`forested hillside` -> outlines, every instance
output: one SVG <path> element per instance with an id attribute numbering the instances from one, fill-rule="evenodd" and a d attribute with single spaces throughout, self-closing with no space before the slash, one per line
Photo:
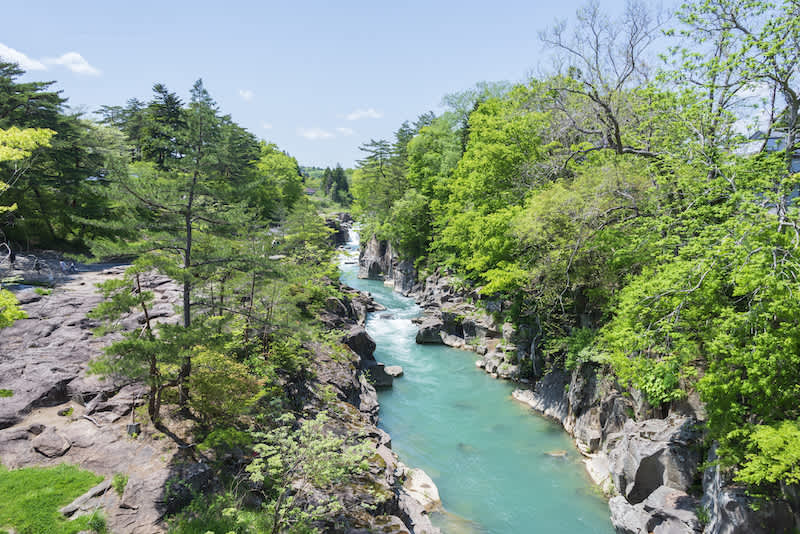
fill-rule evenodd
<path id="1" fill-rule="evenodd" d="M 797 196 L 800 93 L 800 5 L 794 0 L 770 2 L 688 1 L 667 21 L 641 3 L 630 3 L 621 18 L 612 20 L 597 2 L 582 8 L 572 24 L 559 24 L 539 35 L 554 60 L 548 74 L 511 87 L 489 84 L 446 98 L 444 114 L 426 113 L 398 128 L 393 139 L 368 142 L 353 178 L 354 212 L 370 234 L 389 241 L 401 258 L 414 260 L 421 279 L 437 270 L 450 272 L 481 295 L 514 303 L 503 319 L 537 332 L 533 356 L 524 364 L 533 375 L 533 359 L 543 359 L 549 368 L 572 369 L 584 362 L 596 362 L 624 386 L 637 389 L 657 410 L 698 391 L 707 411 L 706 443 L 718 443 L 722 464 L 737 468 L 735 479 L 766 495 L 800 480 L 800 314 L 798 306 L 800 257 Z"/>
<path id="2" fill-rule="evenodd" d="M 202 473 L 203 486 L 191 489 L 184 512 L 171 504 L 189 483 L 177 478 L 159 489 L 155 506 L 139 485 L 128 491 L 143 513 L 132 525 L 120 523 L 117 504 L 68 524 L 57 510 L 98 482 L 92 473 L 71 485 L 60 482 L 61 471 L 11 470 L 0 465 L 0 485 L 39 486 L 41 477 L 53 476 L 55 496 L 30 508 L 9 497 L 0 510 L 0 530 L 13 525 L 20 533 L 90 528 L 97 532 L 120 528 L 142 528 L 170 513 L 168 525 L 173 532 L 255 532 L 316 531 L 324 525 L 372 524 L 364 506 L 385 516 L 398 501 L 382 470 L 367 474 L 367 435 L 376 417 L 346 402 L 363 390 L 365 410 L 377 408 L 374 389 L 363 379 L 359 382 L 359 359 L 372 357 L 364 348 L 358 356 L 345 346 L 343 330 L 355 325 L 355 313 L 337 280 L 332 233 L 340 228 L 338 219 L 322 216 L 347 198 L 348 185 L 343 168 L 324 171 L 324 194 L 309 198 L 298 162 L 275 145 L 260 141 L 221 112 L 200 79 L 193 85 L 188 102 L 161 84 L 155 84 L 150 101 L 129 100 L 125 106 L 103 106 L 98 121 L 70 112 L 62 95 L 49 89 L 53 82 L 19 82 L 22 72 L 15 64 L 1 63 L 0 74 L 0 254 L 9 285 L 40 275 L 47 247 L 92 261 L 113 262 L 119 276 L 99 284 L 103 299 L 79 324 L 95 334 L 61 356 L 92 355 L 88 376 L 109 390 L 90 391 L 96 406 L 128 384 L 143 384 L 143 394 L 128 406 L 140 423 L 126 438 L 143 450 L 169 435 L 179 449 L 192 449 L 179 463 Z M 0 287 L 0 335 L 20 361 L 48 341 L 27 340 L 25 331 L 11 325 L 27 316 L 12 293 Z M 3 428 L 22 420 L 32 407 L 71 402 L 71 398 L 41 400 L 32 396 L 30 406 L 5 406 Z M 77 406 L 109 439 L 117 418 L 105 421 L 86 403 Z M 18 457 L 6 434 L 2 435 L 3 460 L 35 464 L 46 456 Z M 3 400 L 20 400 L 36 388 L 22 377 L 22 389 L 1 389 Z M 136 464 L 112 477 L 120 500 Z M 61 261 L 61 273 L 49 279 L 50 285 L 84 275 Z M 65 427 L 49 426 L 48 433 L 67 432 L 75 407 L 60 411 Z M 47 299 L 57 289 L 36 288 L 34 300 Z M 91 339 L 106 345 L 104 354 L 91 354 Z M 42 353 L 51 360 L 66 350 L 47 348 Z M 337 302 L 341 316 L 324 311 Z M 70 449 L 67 445 L 51 455 L 58 458 Z M 336 492 L 353 480 L 342 499 Z M 329 374 L 323 387 L 316 374 Z M 94 287 L 84 290 L 92 302 Z M 69 462 L 85 462 L 78 457 L 64 458 Z M 147 515 L 154 505 L 161 515 Z M 47 320 L 38 314 L 30 322 Z"/>

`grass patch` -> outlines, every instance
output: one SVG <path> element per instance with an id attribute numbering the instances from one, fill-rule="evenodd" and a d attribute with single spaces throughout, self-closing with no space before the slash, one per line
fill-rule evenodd
<path id="1" fill-rule="evenodd" d="M 12 390 L 6 389 L 0 389 L 0 398 L 6 398 L 14 396 L 12 395 L 14 394 Z M 0 532 L 0 534 L 2 534 L 2 532 Z"/>
<path id="2" fill-rule="evenodd" d="M 52 289 L 41 287 L 38 287 L 34 288 L 35 293 L 42 296 L 50 295 L 52 293 Z"/>
<path id="3" fill-rule="evenodd" d="M 9 470 L 0 464 L 0 526 L 7 529 L 11 527 L 20 534 L 73 534 L 97 525 L 91 516 L 84 516 L 71 521 L 64 518 L 58 510 L 103 480 L 103 477 L 67 464 L 64 464 L 49 468 L 36 467 Z"/>

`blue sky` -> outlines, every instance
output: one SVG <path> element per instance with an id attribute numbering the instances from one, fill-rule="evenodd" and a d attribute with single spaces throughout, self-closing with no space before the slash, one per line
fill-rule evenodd
<path id="1" fill-rule="evenodd" d="M 25 79 L 55 80 L 72 106 L 91 112 L 102 104 L 123 104 L 132 96 L 147 100 L 156 81 L 186 97 L 193 82 L 200 76 L 222 110 L 258 137 L 272 141 L 306 165 L 351 165 L 361 156 L 357 146 L 371 138 L 389 138 L 404 119 L 412 120 L 427 110 L 440 111 L 441 96 L 473 86 L 477 81 L 520 81 L 547 63 L 536 33 L 558 19 L 571 19 L 583 0 L 537 1 L 347 1 L 235 1 L 217 2 L 160 0 L 135 2 L 46 0 L 38 2 L 3 2 L 2 15 L 5 22 L 0 37 L 0 56 L 16 58 L 30 68 Z M 600 0 L 611 12 L 621 10 L 622 0 Z"/>

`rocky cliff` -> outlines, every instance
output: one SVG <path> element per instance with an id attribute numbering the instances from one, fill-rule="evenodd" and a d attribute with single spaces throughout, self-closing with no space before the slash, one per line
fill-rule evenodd
<path id="1" fill-rule="evenodd" d="M 416 285 L 417 274 L 412 260 L 401 260 L 395 253 L 390 243 L 386 241 L 380 241 L 373 235 L 361 248 L 359 259 L 359 278 L 383 280 L 401 294 L 407 295 L 419 289 Z"/>
<path id="2" fill-rule="evenodd" d="M 476 365 L 494 377 L 517 381 L 521 385 L 512 396 L 541 414 L 559 421 L 567 432 L 575 438 L 577 447 L 586 457 L 587 471 L 608 496 L 612 522 L 618 532 L 628 534 L 653 533 L 759 534 L 791 532 L 800 527 L 800 506 L 781 499 L 758 501 L 748 496 L 744 488 L 732 483 L 731 476 L 713 463 L 716 455 L 703 444 L 704 409 L 696 394 L 690 393 L 687 399 L 666 408 L 653 409 L 638 391 L 621 387 L 600 365 L 585 364 L 570 372 L 547 364 L 538 349 L 539 329 L 534 325 L 518 325 L 496 321 L 512 303 L 484 297 L 473 291 L 459 289 L 452 278 L 438 270 L 423 281 L 403 280 L 401 293 L 413 295 L 425 312 L 419 320 L 417 343 L 438 343 L 476 352 Z M 393 269 L 397 264 L 390 247 L 372 238 L 362 253 L 362 266 L 368 276 L 370 267 L 397 286 Z M 528 366 L 530 379 L 520 379 L 520 365 L 523 361 Z M 791 489 L 784 493 L 791 495 L 799 493 Z"/>

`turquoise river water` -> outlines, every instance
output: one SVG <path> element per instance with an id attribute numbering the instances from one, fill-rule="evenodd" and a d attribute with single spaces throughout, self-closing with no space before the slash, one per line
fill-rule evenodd
<path id="1" fill-rule="evenodd" d="M 405 376 L 395 379 L 393 388 L 379 391 L 380 427 L 391 434 L 393 449 L 407 465 L 424 469 L 437 485 L 446 512 L 433 514 L 432 521 L 446 533 L 540 534 L 613 533 L 606 502 L 592 486 L 574 444 L 559 425 L 536 414 L 510 397 L 513 387 L 510 383 L 493 379 L 475 366 L 476 354 L 438 345 L 417 345 L 415 341 L 416 327 L 411 320 L 421 312 L 412 299 L 403 297 L 381 282 L 357 279 L 357 250 L 351 244 L 341 266 L 343 283 L 369 293 L 388 310 L 371 314 L 365 326 L 377 345 L 376 359 L 388 365 L 401 365 Z"/>

